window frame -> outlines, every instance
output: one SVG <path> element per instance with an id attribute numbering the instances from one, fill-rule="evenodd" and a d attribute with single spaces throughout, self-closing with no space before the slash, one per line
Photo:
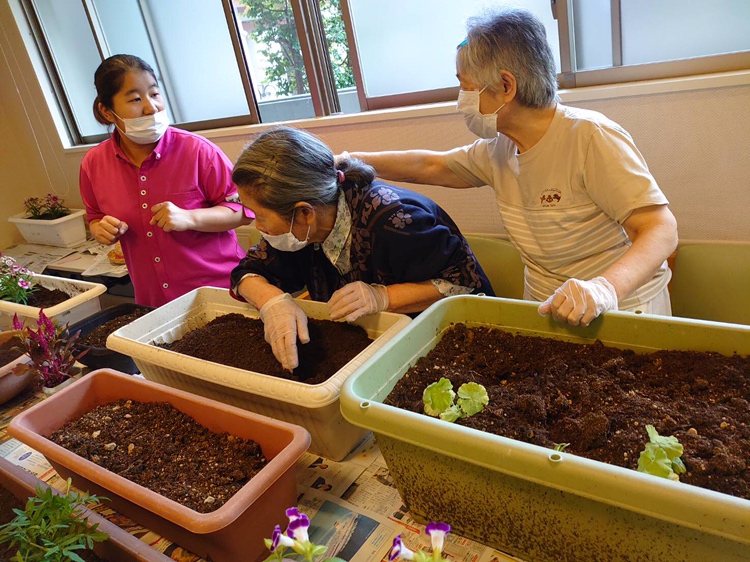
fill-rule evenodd
<path id="1" fill-rule="evenodd" d="M 614 66 L 596 70 L 577 70 L 575 62 L 575 41 L 572 17 L 572 0 L 550 0 L 550 9 L 558 25 L 561 71 L 557 76 L 560 89 L 574 90 L 580 88 L 737 71 L 750 70 L 750 50 L 661 62 L 622 66 L 620 15 L 620 0 L 611 0 L 612 53 Z M 318 0 L 289 0 L 294 14 L 316 119 L 342 113 L 332 68 Z M 340 0 L 339 5 L 344 25 L 358 101 L 361 112 L 455 101 L 459 86 L 367 98 L 357 47 L 356 34 L 348 0 Z M 34 0 L 18 0 L 49 80 L 70 143 L 74 146 L 99 142 L 109 135 L 81 135 L 52 51 L 47 41 Z M 238 22 L 235 17 L 232 0 L 220 0 L 222 6 L 249 110 L 247 114 L 201 121 L 181 122 L 177 120 L 176 126 L 191 131 L 198 131 L 261 124 L 260 112 Z M 99 27 L 94 0 L 81 0 L 88 19 L 93 38 L 102 60 L 110 54 L 105 35 Z M 148 0 L 137 1 L 148 27 Z M 154 45 L 158 64 L 160 46 Z M 164 86 L 169 94 L 169 79 L 167 75 Z"/>

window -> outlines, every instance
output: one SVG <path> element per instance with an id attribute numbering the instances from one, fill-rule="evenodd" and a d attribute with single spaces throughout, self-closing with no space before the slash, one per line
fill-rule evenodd
<path id="1" fill-rule="evenodd" d="M 191 130 L 280 121 L 456 99 L 458 87 L 454 65 L 455 46 L 465 37 L 465 18 L 496 2 L 483 0 L 277 0 L 11 0 L 22 5 L 74 144 L 101 141 L 107 131 L 93 119 L 91 108 L 94 97 L 93 73 L 103 58 L 116 53 L 138 54 L 154 67 L 174 123 Z M 528 8 L 544 22 L 558 67 L 561 85 L 566 88 L 750 68 L 750 2 L 743 0 L 582 0 L 512 0 L 512 4 Z"/>

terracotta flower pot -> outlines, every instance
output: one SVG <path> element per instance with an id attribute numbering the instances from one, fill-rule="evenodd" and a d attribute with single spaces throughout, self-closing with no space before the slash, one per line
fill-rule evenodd
<path id="1" fill-rule="evenodd" d="M 110 498 L 112 508 L 196 554 L 219 562 L 260 559 L 266 552 L 263 537 L 270 537 L 275 525 L 286 523 L 285 509 L 297 503 L 295 463 L 310 445 L 310 434 L 303 428 L 243 410 L 192 394 L 110 370 L 96 370 L 70 386 L 15 417 L 8 428 L 10 434 L 40 452 L 63 477 L 71 477 L 75 487 Z M 121 399 L 129 399 L 142 402 L 166 402 L 185 413 L 210 430 L 257 441 L 269 463 L 219 509 L 207 514 L 199 513 L 107 470 L 53 443 L 47 437 L 66 423 L 99 406 Z M 180 478 L 177 469 L 174 478 Z"/>
<path id="2" fill-rule="evenodd" d="M 81 508 L 82 515 L 92 524 L 99 524 L 98 530 L 105 532 L 109 535 L 109 540 L 99 543 L 95 543 L 93 550 L 101 558 L 113 562 L 167 562 L 171 559 L 151 547 L 115 524 L 87 508 Z M 35 495 L 37 486 L 45 489 L 49 486 L 22 468 L 13 464 L 4 458 L 0 458 L 0 486 L 8 490 L 20 500 L 25 502 L 28 497 Z"/>
<path id="3" fill-rule="evenodd" d="M 4 365 L 0 365 L 0 405 L 13 398 L 25 389 L 34 379 L 33 373 L 29 371 L 20 376 L 12 374 L 12 370 L 18 363 L 31 363 L 31 359 L 25 354 L 19 354 L 19 357 Z M 9 330 L 0 332 L 0 345 L 11 339 L 17 332 Z"/>

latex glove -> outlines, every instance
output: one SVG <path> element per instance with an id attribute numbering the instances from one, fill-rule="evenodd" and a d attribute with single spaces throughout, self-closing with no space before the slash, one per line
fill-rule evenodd
<path id="1" fill-rule="evenodd" d="M 348 322 L 352 322 L 362 316 L 386 310 L 389 304 L 388 292 L 386 286 L 377 284 L 368 284 L 361 281 L 356 281 L 346 285 L 334 293 L 328 303 L 331 320 L 344 320 Z"/>
<path id="2" fill-rule="evenodd" d="M 538 308 L 539 315 L 546 316 L 551 313 L 557 322 L 567 322 L 571 325 L 579 325 L 588 326 L 592 320 L 605 311 L 618 309 L 618 300 L 615 288 L 605 277 L 597 277 L 588 281 L 573 279 L 569 279 L 561 286 L 545 301 Z"/>
<path id="3" fill-rule="evenodd" d="M 297 339 L 304 344 L 309 342 L 308 321 L 306 314 L 295 302 L 289 293 L 284 293 L 268 300 L 260 310 L 260 316 L 264 324 L 264 330 L 265 340 L 271 345 L 274 355 L 284 369 L 291 371 L 299 365 L 297 349 Z"/>

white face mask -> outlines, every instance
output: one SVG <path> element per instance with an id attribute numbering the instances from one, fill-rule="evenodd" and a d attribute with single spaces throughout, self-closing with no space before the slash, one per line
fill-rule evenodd
<path id="1" fill-rule="evenodd" d="M 121 118 L 115 114 L 119 118 L 123 121 L 125 129 L 124 131 L 117 126 L 118 130 L 135 143 L 144 145 L 154 143 L 159 141 L 166 131 L 170 123 L 166 109 L 153 114 L 137 118 Z"/>
<path id="2" fill-rule="evenodd" d="M 270 245 L 277 250 L 287 252 L 295 252 L 300 250 L 307 246 L 309 241 L 310 227 L 308 225 L 308 230 L 304 241 L 301 241 L 296 238 L 292 232 L 294 222 L 294 218 L 292 218 L 292 223 L 290 226 L 290 231 L 286 233 L 278 235 L 270 235 L 265 233 L 261 233 L 262 236 L 268 243 Z"/>
<path id="3" fill-rule="evenodd" d="M 501 105 L 496 111 L 491 114 L 485 115 L 481 113 L 479 108 L 480 102 L 480 95 L 486 88 L 486 87 L 481 90 L 460 90 L 457 101 L 457 111 L 463 114 L 466 125 L 469 130 L 480 138 L 492 139 L 498 136 L 496 115 L 506 104 Z"/>

